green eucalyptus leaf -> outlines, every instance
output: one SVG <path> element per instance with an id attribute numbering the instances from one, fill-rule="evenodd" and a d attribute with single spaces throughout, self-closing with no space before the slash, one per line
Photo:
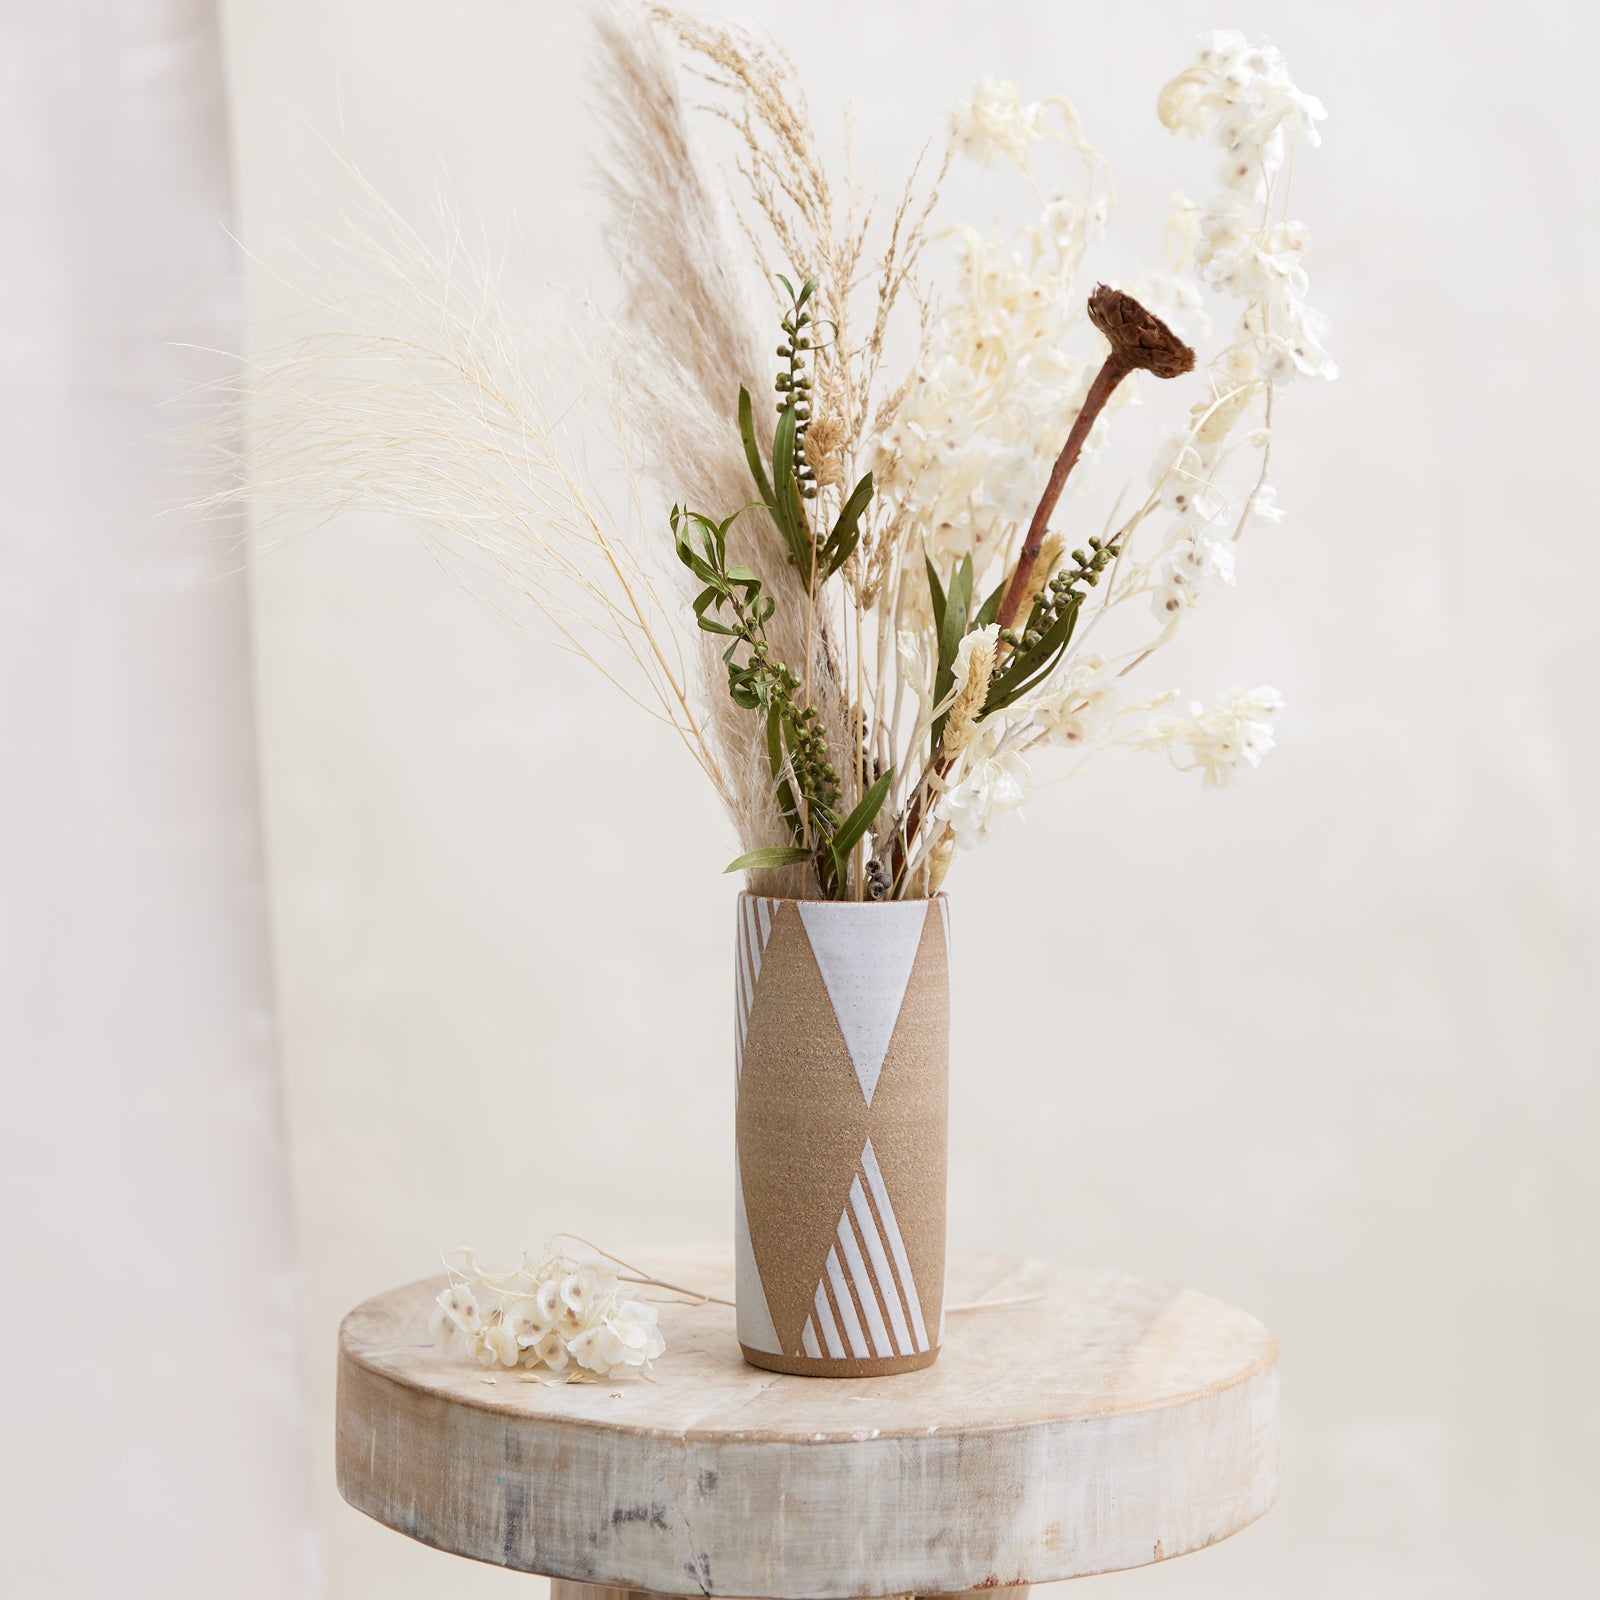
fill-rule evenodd
<path id="1" fill-rule="evenodd" d="M 843 507 L 826 544 L 823 564 L 825 577 L 833 575 L 847 561 L 859 542 L 860 535 L 859 520 L 871 501 L 874 491 L 873 479 L 869 471 L 857 485 Z"/>
<path id="2" fill-rule="evenodd" d="M 768 708 L 767 723 L 767 740 L 770 768 L 775 782 L 779 807 L 797 840 L 802 832 L 799 814 L 791 785 L 784 775 L 784 764 L 782 718 L 778 704 L 775 700 Z"/>
<path id="3" fill-rule="evenodd" d="M 946 604 L 946 597 L 937 569 L 931 559 L 925 557 L 925 563 L 929 584 L 936 638 L 942 630 Z"/>
<path id="4" fill-rule="evenodd" d="M 825 897 L 829 899 L 841 899 L 848 880 L 848 863 L 839 853 L 832 842 L 828 839 L 819 854 L 820 872 Z"/>
<path id="5" fill-rule="evenodd" d="M 840 858 L 846 860 L 878 815 L 888 794 L 893 777 L 892 767 L 880 776 L 865 793 L 860 801 L 839 826 L 832 837 L 831 846 Z"/>
<path id="6" fill-rule="evenodd" d="M 761 503 L 770 507 L 774 500 L 773 489 L 764 466 L 755 433 L 752 401 L 747 389 L 741 386 L 739 393 L 738 420 L 746 457 Z"/>
<path id="7" fill-rule="evenodd" d="M 961 626 L 959 632 L 963 635 L 969 629 L 974 579 L 973 563 L 971 555 L 962 558 L 952 579 L 947 598 L 947 612 L 953 605 L 959 609 Z"/>
<path id="8" fill-rule="evenodd" d="M 1010 579 L 1008 574 L 991 593 L 980 608 L 973 621 L 973 627 L 979 628 L 991 625 L 996 621 Z"/>
<path id="9" fill-rule="evenodd" d="M 794 469 L 796 422 L 793 406 L 786 406 L 780 414 L 775 435 L 773 459 L 773 497 L 771 510 L 789 549 L 791 557 L 808 589 L 812 584 L 813 569 L 811 532 L 805 516 L 804 503 Z"/>
<path id="10" fill-rule="evenodd" d="M 724 874 L 745 870 L 760 870 L 797 864 L 810 861 L 810 852 L 801 846 L 770 846 L 752 850 L 736 858 L 724 868 Z"/>
<path id="11" fill-rule="evenodd" d="M 677 549 L 681 561 L 701 583 L 712 583 L 716 581 L 716 574 L 714 568 L 700 557 L 686 544 L 680 544 Z"/>
<path id="12" fill-rule="evenodd" d="M 944 700 L 953 686 L 953 666 L 960 643 L 968 629 L 972 584 L 972 565 L 970 557 L 965 557 L 955 569 L 947 593 L 938 633 L 939 656 L 934 688 L 934 703 Z"/>
<path id="13" fill-rule="evenodd" d="M 985 716 L 1012 703 L 1048 677 L 1070 644 L 1081 606 L 1081 596 L 1076 596 L 1036 646 L 1013 654 L 1005 669 L 992 683 L 984 707 Z"/>

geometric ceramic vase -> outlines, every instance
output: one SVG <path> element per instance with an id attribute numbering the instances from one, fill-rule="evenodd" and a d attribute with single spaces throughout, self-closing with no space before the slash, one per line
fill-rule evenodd
<path id="1" fill-rule="evenodd" d="M 736 995 L 736 1244 L 738 1336 L 746 1361 L 760 1368 L 809 1376 L 859 1377 L 908 1372 L 934 1363 L 942 1339 L 948 1118 L 949 928 L 947 899 L 882 902 L 792 901 L 744 894 L 738 900 Z"/>

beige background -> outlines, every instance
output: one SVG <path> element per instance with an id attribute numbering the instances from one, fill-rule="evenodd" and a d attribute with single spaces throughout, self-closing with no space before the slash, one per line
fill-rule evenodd
<path id="1" fill-rule="evenodd" d="M 1181 1567 L 1105 1580 L 1111 1592 L 1327 1596 L 1583 1592 L 1596 1481 L 1596 1057 L 1583 991 L 1597 955 L 1589 438 L 1595 419 L 1585 312 L 1597 232 L 1576 171 L 1591 137 L 1579 103 L 1596 27 L 1580 9 L 1292 4 L 1235 6 L 1238 25 L 1271 32 L 1331 111 L 1325 148 L 1294 179 L 1345 379 L 1286 404 L 1279 484 L 1291 520 L 1248 552 L 1241 581 L 1173 666 L 1194 694 L 1236 678 L 1277 683 L 1289 699 L 1281 750 L 1237 793 L 1210 795 L 1152 762 L 1048 792 L 1019 827 L 952 878 L 957 929 L 952 1240 L 1175 1278 L 1257 1310 L 1285 1346 L 1284 1498 L 1262 1527 Z M 726 1234 L 730 1165 L 728 832 L 680 755 L 577 668 L 464 599 L 395 528 L 340 527 L 264 562 L 255 587 L 269 830 L 313 1379 L 313 1438 L 327 1441 L 331 1336 L 340 1310 L 467 1238 L 503 1251 L 558 1226 L 612 1241 Z M 329 130 L 384 191 L 423 215 L 440 170 L 491 228 L 516 216 L 536 274 L 573 285 L 598 279 L 578 6 L 238 0 L 228 8 L 241 224 L 252 248 L 315 226 L 316 130 Z M 1118 174 L 1125 255 L 1153 252 L 1167 193 L 1209 175 L 1153 118 L 1153 93 L 1219 11 L 1205 3 L 1094 7 L 746 4 L 735 13 L 783 33 L 828 130 L 856 102 L 864 167 L 891 182 L 979 70 L 1071 96 Z M 335 1595 L 510 1589 L 515 1579 L 458 1570 L 335 1505 L 325 1448 L 316 1457 L 330 1587 Z"/>
<path id="2" fill-rule="evenodd" d="M 316 1591 L 303 1394 L 260 842 L 247 597 L 237 526 L 181 541 L 151 512 L 193 484 L 175 395 L 226 368 L 193 347 L 239 348 L 238 258 L 223 227 L 230 209 L 226 108 L 215 9 L 209 0 L 37 5 L 0 0 L 0 1008 L 0 1264 L 9 1301 L 0 1328 L 0 1590 L 20 1597 L 300 1600 Z"/>
<path id="3" fill-rule="evenodd" d="M 953 878 L 957 922 L 952 1240 L 1182 1280 L 1259 1312 L 1285 1347 L 1284 1498 L 1262 1526 L 1177 1566 L 1100 1580 L 1109 1595 L 1578 1596 L 1591 1588 L 1596 1366 L 1597 1082 L 1591 1005 L 1597 948 L 1592 643 L 1595 211 L 1587 196 L 1594 13 L 1576 5 L 1236 3 L 1086 6 L 760 2 L 725 9 L 781 32 L 804 71 L 824 130 L 856 102 L 863 164 L 890 183 L 980 70 L 1072 97 L 1118 176 L 1122 203 L 1107 274 L 1154 253 L 1169 190 L 1205 183 L 1205 158 L 1162 133 L 1151 102 L 1202 26 L 1269 31 L 1332 110 L 1326 147 L 1294 179 L 1344 380 L 1289 397 L 1277 478 L 1291 519 L 1248 549 L 1240 581 L 1162 669 L 1196 695 L 1237 680 L 1274 682 L 1288 697 L 1280 751 L 1238 792 L 1216 796 L 1150 762 L 1045 792 L 1020 825 Z M 340 1507 L 331 1489 L 331 1340 L 340 1311 L 466 1240 L 503 1252 L 561 1226 L 612 1242 L 726 1235 L 730 1177 L 730 835 L 679 753 L 573 665 L 455 591 L 401 529 L 353 520 L 262 559 L 253 575 L 261 765 L 308 1352 L 311 1454 L 330 1595 L 531 1593 L 526 1582 L 413 1547 Z M 492 234 L 520 225 L 535 277 L 603 287 L 589 187 L 581 7 L 514 0 L 226 0 L 237 227 L 269 261 L 325 223 L 323 133 L 419 219 L 441 174 Z M 197 1485 L 195 1446 L 155 1444 L 150 1462 L 176 1513 L 205 1525 L 230 1498 L 225 1474 Z M 274 1536 L 238 1535 L 239 1572 L 294 1543 L 299 1522 L 286 1501 Z M 200 1212 L 194 1175 L 158 1161 L 139 1180 Z M 43 805 L 22 820 L 56 842 L 94 827 Z M 247 284 L 258 313 L 279 304 L 269 273 Z M 196 1102 L 184 1125 L 209 1138 L 220 1124 Z M 142 236 L 132 195 L 109 225 Z"/>

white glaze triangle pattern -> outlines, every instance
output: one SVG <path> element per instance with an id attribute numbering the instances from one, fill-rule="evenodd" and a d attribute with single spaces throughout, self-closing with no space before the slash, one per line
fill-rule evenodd
<path id="1" fill-rule="evenodd" d="M 928 911 L 928 901 L 885 903 L 863 918 L 857 904 L 801 901 L 797 906 L 868 1107 L 871 1103 L 919 949 Z"/>
<path id="2" fill-rule="evenodd" d="M 768 1305 L 752 1245 L 743 1193 L 742 1176 L 736 1157 L 735 1184 L 736 1191 L 735 1244 L 737 1337 L 749 1349 L 775 1354 L 782 1353 Z"/>

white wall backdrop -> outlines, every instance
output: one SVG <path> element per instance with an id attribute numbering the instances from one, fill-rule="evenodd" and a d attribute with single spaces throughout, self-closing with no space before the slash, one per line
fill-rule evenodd
<path id="1" fill-rule="evenodd" d="M 1287 400 L 1276 472 L 1289 521 L 1246 546 L 1240 578 L 1157 675 L 1201 697 L 1232 681 L 1274 682 L 1287 696 L 1280 750 L 1238 790 L 1217 796 L 1149 761 L 1041 793 L 1022 828 L 958 866 L 953 1237 L 1185 1281 L 1257 1311 L 1281 1337 L 1286 1375 L 1283 1501 L 1258 1528 L 1174 1566 L 1100 1580 L 1109 1595 L 1578 1596 L 1591 1590 L 1600 1293 L 1592 1271 L 1600 1182 L 1592 992 L 1598 949 L 1591 575 L 1594 335 L 1586 320 L 1597 227 L 1585 180 L 1595 13 L 1572 3 L 1519 11 L 1473 3 L 1165 0 L 1129 7 L 725 2 L 715 9 L 774 30 L 800 62 L 823 130 L 857 105 L 860 164 L 890 186 L 979 71 L 1071 97 L 1119 178 L 1120 210 L 1105 273 L 1157 253 L 1168 193 L 1208 183 L 1206 158 L 1159 128 L 1152 100 L 1206 26 L 1269 32 L 1331 112 L 1324 146 L 1293 178 L 1344 379 Z M 502 1253 L 563 1226 L 615 1244 L 728 1233 L 730 834 L 679 752 L 580 669 L 456 591 L 400 528 L 351 519 L 262 557 L 254 577 L 266 809 L 313 1399 L 312 1452 L 331 1594 L 510 1593 L 520 1580 L 414 1547 L 340 1506 L 331 1485 L 332 1339 L 341 1312 L 467 1239 Z M 534 277 L 604 289 L 587 161 L 597 133 L 585 96 L 583 7 L 513 0 L 227 0 L 239 226 L 268 262 L 329 222 L 322 134 L 418 220 L 440 175 L 492 236 L 519 226 Z M 262 315 L 282 307 L 271 272 L 254 272 L 249 293 Z"/>
<path id="2" fill-rule="evenodd" d="M 157 510 L 196 490 L 181 432 L 195 417 L 166 403 L 221 368 L 192 348 L 239 348 L 238 258 L 225 230 L 230 208 L 226 113 L 214 0 L 146 0 L 139 4 L 0 5 L 0 1031 L 0 1212 L 13 1305 L 0 1334 L 0 1592 L 92 1600 L 105 1596 L 300 1600 L 315 1588 L 301 1371 L 262 869 L 242 527 L 181 539 Z"/>

